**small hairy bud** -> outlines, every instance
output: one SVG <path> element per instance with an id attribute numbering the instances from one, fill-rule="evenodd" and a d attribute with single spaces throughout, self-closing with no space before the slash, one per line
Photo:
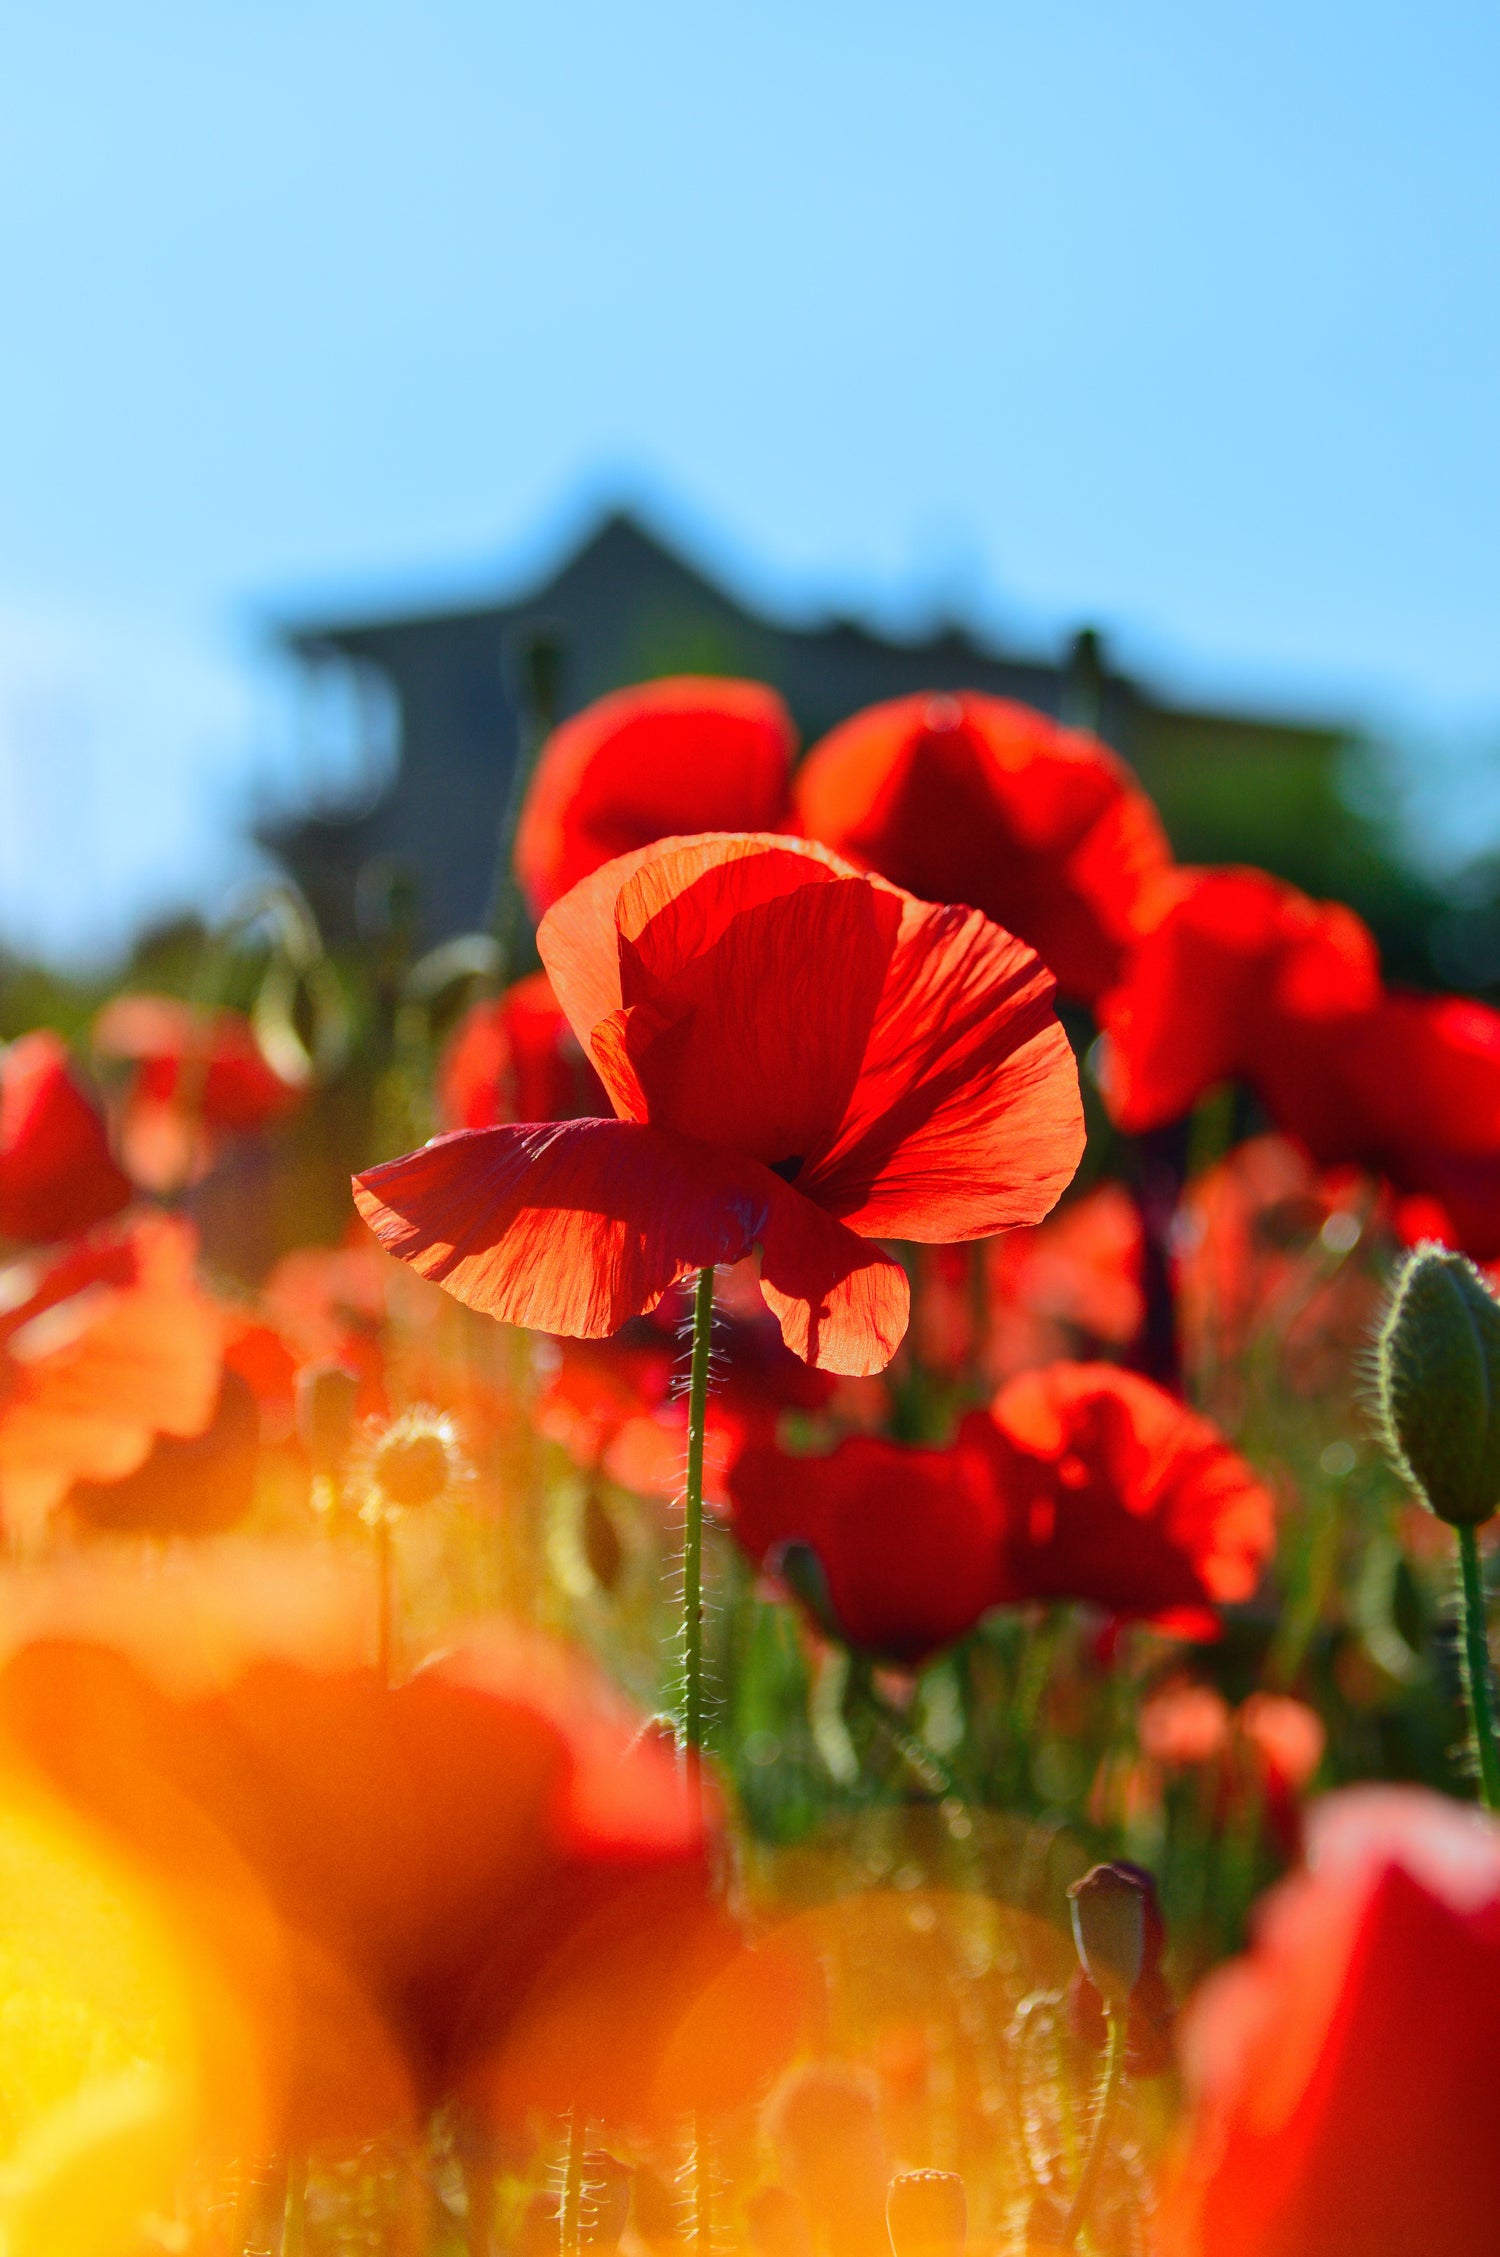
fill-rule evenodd
<path id="1" fill-rule="evenodd" d="M 967 2206 L 964 2182 L 958 2174 L 934 2169 L 899 2174 L 891 2179 L 887 2197 L 887 2224 L 894 2257 L 962 2257 L 967 2234 Z"/>
<path id="2" fill-rule="evenodd" d="M 1149 1875 L 1129 1863 L 1098 1864 L 1068 1890 L 1075 1943 L 1083 1970 L 1109 2006 L 1126 2004 L 1140 1980 L 1145 1962 L 1154 1888 Z"/>
<path id="3" fill-rule="evenodd" d="M 1436 1516 L 1457 1527 L 1487 1521 L 1500 1505 L 1500 1308 L 1477 1269 L 1464 1257 L 1433 1244 L 1419 1247 L 1400 1274 L 1376 1343 L 1378 1406 L 1386 1449 L 1400 1472 L 1415 1487 Z"/>

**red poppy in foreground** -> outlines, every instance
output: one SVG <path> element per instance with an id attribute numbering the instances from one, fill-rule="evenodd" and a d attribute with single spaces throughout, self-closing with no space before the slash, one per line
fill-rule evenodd
<path id="1" fill-rule="evenodd" d="M 1166 2196 L 1163 2244 L 1170 2257 L 1493 2257 L 1497 2241 L 1493 2179 L 1497 2115 L 1493 2064 L 1500 2044 L 1500 1829 L 1482 1815 L 1416 1788 L 1351 1789 L 1315 1807 L 1309 1825 L 1308 1868 L 1265 1900 L 1250 1956 L 1211 1978 L 1190 2009 L 1184 2040 L 1193 2100 L 1186 2140 Z"/>
<path id="2" fill-rule="evenodd" d="M 534 916 L 540 916 L 582 879 L 609 862 L 661 839 L 704 832 L 771 830 L 781 821 L 797 735 L 782 700 L 766 686 L 749 681 L 683 675 L 625 689 L 600 699 L 555 731 L 541 752 L 521 814 L 515 842 L 515 872 Z"/>
<path id="3" fill-rule="evenodd" d="M 1090 1002 L 1118 976 L 1124 953 L 1153 911 L 1172 856 L 1155 809 L 1118 756 L 1095 738 L 1060 726 L 1029 707 L 973 692 L 915 695 L 871 707 L 836 728 L 810 753 L 793 782 L 793 807 L 804 832 L 925 899 L 971 903 L 1036 949 L 1066 995 Z"/>
<path id="4" fill-rule="evenodd" d="M 1274 1506 L 1269 1493 L 1214 1426 L 1143 1377 L 1107 1366 L 1063 1363 L 1018 1377 L 1001 1390 L 991 1409 L 999 1482 L 1007 1505 L 997 1595 L 1005 1600 L 1070 1599 L 1091 1601 L 1118 1617 L 1146 1619 L 1189 1635 L 1214 1635 L 1218 1607 L 1250 1598 L 1275 1544 Z"/>
<path id="5" fill-rule="evenodd" d="M 990 1454 L 968 1428 L 953 1448 L 916 1448 L 874 1437 L 848 1436 L 828 1455 L 796 1456 L 767 1443 L 750 1447 L 737 1458 L 729 1472 L 730 1519 L 735 1537 L 753 1559 L 774 1569 L 787 1544 L 804 1545 L 816 1558 L 828 1599 L 829 1624 L 847 1643 L 893 1660 L 915 1664 L 966 1634 L 998 1599 L 1003 1510 Z"/>
<path id="6" fill-rule="evenodd" d="M 32 1244 L 55 1241 L 89 1229 L 118 1213 L 132 1198 L 131 1184 L 113 1159 L 103 1118 L 74 1076 L 65 1044 L 50 1030 L 37 1030 L 8 1045 L 0 1062 L 0 1236 Z"/>
<path id="7" fill-rule="evenodd" d="M 0 1743 L 79 1813 L 105 1830 L 147 1872 L 256 2014 L 283 2139 L 362 2138 L 404 2124 L 455 2092 L 504 2109 L 585 2107 L 593 2115 L 648 2121 L 750 2092 L 795 2038 L 799 1998 L 769 1997 L 746 1972 L 739 1937 L 712 1899 L 704 1818 L 671 1753 L 560 1650 L 512 1637 L 481 1639 L 393 1687 L 351 1653 L 351 1618 L 328 1571 L 234 1547 L 143 1607 L 139 1587 L 59 1579 L 52 1608 L 30 1593 L 24 1639 L 0 1669 Z M 701 1993 L 727 1987 L 753 2013 L 746 2050 L 697 2028 Z"/>
<path id="8" fill-rule="evenodd" d="M 563 1014 L 546 973 L 539 971 L 515 983 L 502 996 L 477 1002 L 461 1019 L 445 1050 L 437 1078 L 441 1116 L 451 1129 L 476 1129 L 510 1122 L 556 1120 L 600 1115 L 609 1103 L 598 1077 Z"/>
<path id="9" fill-rule="evenodd" d="M 791 1349 L 824 1369 L 858 1375 L 884 1368 L 907 1327 L 907 1277 L 871 1239 L 962 1240 L 1041 1218 L 1073 1176 L 1084 1128 L 1072 1054 L 1051 1007 L 1052 981 L 1031 951 L 976 912 L 925 905 L 809 843 L 760 834 L 667 841 L 597 871 L 547 914 L 537 939 L 561 1003 L 600 1071 L 618 1118 L 461 1132 L 355 1179 L 356 1203 L 386 1248 L 472 1306 L 508 1321 L 573 1336 L 602 1337 L 653 1306 L 679 1277 L 760 1250 L 761 1290 Z"/>

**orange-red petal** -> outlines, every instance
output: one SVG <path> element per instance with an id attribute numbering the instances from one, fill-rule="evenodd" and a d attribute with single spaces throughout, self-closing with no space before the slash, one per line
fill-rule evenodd
<path id="1" fill-rule="evenodd" d="M 577 1337 L 601 1337 L 654 1306 L 669 1285 L 696 1268 L 739 1259 L 762 1232 L 771 1178 L 733 1158 L 640 1124 L 588 1120 L 457 1132 L 355 1178 L 355 1203 L 385 1248 L 470 1306 L 505 1321 Z"/>
<path id="2" fill-rule="evenodd" d="M 961 1241 L 1043 1219 L 1072 1178 L 1084 1147 L 1084 1127 L 1076 1064 L 1052 1007 L 1053 981 L 1032 951 L 976 911 L 930 906 L 908 897 L 854 1092 L 834 1144 L 799 1186 L 861 1233 L 933 1242 Z"/>
<path id="3" fill-rule="evenodd" d="M 795 1190 L 768 1176 L 767 1214 L 762 1228 L 761 1291 L 778 1320 L 785 1344 L 807 1363 L 842 1376 L 865 1376 L 884 1370 L 904 1336 L 909 1318 L 909 1284 L 902 1266 Z"/>

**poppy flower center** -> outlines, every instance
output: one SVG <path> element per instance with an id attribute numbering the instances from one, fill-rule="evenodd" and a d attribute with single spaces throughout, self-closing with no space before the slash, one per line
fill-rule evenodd
<path id="1" fill-rule="evenodd" d="M 769 1164 L 772 1172 L 789 1184 L 795 1180 L 804 1164 L 804 1155 L 794 1155 Z"/>

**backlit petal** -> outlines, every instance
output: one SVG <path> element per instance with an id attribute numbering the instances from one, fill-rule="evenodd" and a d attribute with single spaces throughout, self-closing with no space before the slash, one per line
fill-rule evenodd
<path id="1" fill-rule="evenodd" d="M 1076 1067 L 1065 1035 L 1052 1010 L 1053 981 L 1031 950 L 976 912 L 908 901 L 851 1103 L 833 1149 L 799 1186 L 861 1233 L 946 1243 L 1041 1220 L 1071 1180 L 1083 1150 L 1084 1130 Z"/>
<path id="2" fill-rule="evenodd" d="M 777 1316 L 786 1345 L 805 1361 L 843 1376 L 865 1376 L 884 1369 L 905 1335 L 909 1314 L 909 1285 L 902 1266 L 798 1193 L 767 1177 L 771 1190 L 762 1237 L 761 1289 L 767 1304 Z"/>
<path id="3" fill-rule="evenodd" d="M 671 1283 L 695 1268 L 740 1258 L 760 1233 L 767 1205 L 763 1172 L 648 1126 L 590 1120 L 455 1133 L 355 1178 L 355 1203 L 386 1249 L 472 1307 L 508 1322 L 578 1337 L 602 1337 L 652 1307 Z"/>

